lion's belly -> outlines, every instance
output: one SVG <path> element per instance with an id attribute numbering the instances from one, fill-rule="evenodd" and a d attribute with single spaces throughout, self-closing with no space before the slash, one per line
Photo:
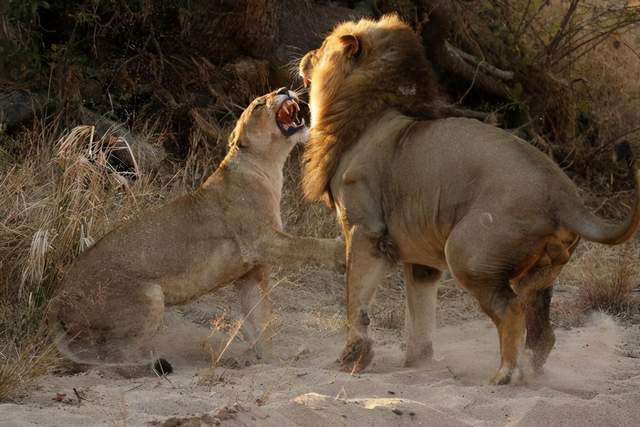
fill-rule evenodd
<path id="1" fill-rule="evenodd" d="M 444 254 L 444 246 L 437 237 L 427 230 L 423 230 L 418 227 L 402 224 L 395 224 L 392 220 L 388 224 L 389 233 L 394 243 L 397 247 L 402 262 L 424 265 L 443 270 L 448 268 Z"/>
<path id="2" fill-rule="evenodd" d="M 195 263 L 181 274 L 170 277 L 163 278 L 160 284 L 164 293 L 166 305 L 184 304 L 216 289 L 232 282 L 240 277 L 250 270 L 251 266 L 243 261 L 237 245 L 231 240 L 221 242 L 211 254 L 203 254 L 201 262 Z"/>

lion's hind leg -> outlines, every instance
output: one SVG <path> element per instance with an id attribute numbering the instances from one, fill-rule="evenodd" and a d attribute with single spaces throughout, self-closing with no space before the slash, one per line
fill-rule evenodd
<path id="1" fill-rule="evenodd" d="M 404 275 L 407 295 L 406 302 L 406 317 L 405 321 L 406 339 L 406 345 L 405 366 L 410 367 L 431 359 L 433 355 L 433 346 L 432 342 L 436 321 L 437 289 L 437 283 L 441 275 L 440 271 L 430 267 L 414 264 L 404 264 Z"/>
<path id="2" fill-rule="evenodd" d="M 477 298 L 482 309 L 493 321 L 498 331 L 501 357 L 501 363 L 499 369 L 489 383 L 496 385 L 501 385 L 521 382 L 523 378 L 519 363 L 524 347 L 525 329 L 526 325 L 523 299 L 514 293 L 509 286 L 506 278 L 501 279 L 497 278 L 491 281 L 494 285 L 478 287 L 471 291 Z"/>
<path id="3" fill-rule="evenodd" d="M 512 287 L 516 293 L 524 298 L 526 306 L 526 348 L 532 352 L 531 362 L 534 370 L 540 371 L 544 364 L 555 343 L 555 337 L 550 320 L 550 308 L 553 289 L 553 285 L 563 267 L 568 261 L 578 242 L 578 238 L 572 234 L 559 237 L 553 235 L 545 239 L 542 252 L 533 257 L 537 260 L 527 270 L 520 273 L 518 277 L 512 280 Z"/>
<path id="4" fill-rule="evenodd" d="M 510 273 L 517 262 L 512 261 L 523 259 L 528 251 L 523 244 L 506 248 L 503 242 L 514 241 L 509 234 L 515 234 L 506 227 L 501 229 L 478 228 L 473 220 L 461 225 L 451 234 L 445 248 L 446 259 L 451 273 L 459 283 L 476 297 L 482 309 L 493 321 L 498 331 L 501 359 L 500 367 L 492 379 L 491 384 L 499 385 L 522 382 L 523 376 L 519 363 L 524 349 L 526 324 L 525 317 L 525 300 L 512 289 L 510 283 Z"/>
<path id="5" fill-rule="evenodd" d="M 555 344 L 555 335 L 551 326 L 549 313 L 552 294 L 552 287 L 535 291 L 530 294 L 527 299 L 526 316 L 527 335 L 526 340 L 526 348 L 532 352 L 532 357 L 531 361 L 533 368 L 537 371 L 541 370 Z"/>
<path id="6" fill-rule="evenodd" d="M 555 337 L 550 320 L 550 307 L 553 290 L 553 285 L 563 266 L 549 264 L 542 266 L 536 266 L 512 284 L 513 289 L 525 300 L 526 322 L 527 333 L 526 338 L 526 348 L 531 351 L 532 358 L 531 360 L 534 370 L 540 371 L 555 343 Z"/>

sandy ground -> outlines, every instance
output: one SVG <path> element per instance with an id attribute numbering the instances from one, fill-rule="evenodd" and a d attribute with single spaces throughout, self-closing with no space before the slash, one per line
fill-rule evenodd
<path id="1" fill-rule="evenodd" d="M 496 331 L 464 293 L 443 290 L 436 344 L 437 360 L 420 368 L 402 368 L 401 332 L 380 326 L 394 323 L 381 307 L 373 320 L 376 356 L 371 367 L 359 376 L 340 372 L 335 360 L 344 342 L 342 277 L 322 270 L 312 269 L 278 280 L 273 296 L 276 315 L 274 356 L 266 363 L 243 356 L 244 342 L 233 343 L 225 357 L 243 367 L 211 367 L 211 353 L 207 348 L 221 349 L 224 338 L 221 333 L 211 336 L 208 319 L 223 316 L 232 319 L 239 315 L 234 289 L 224 289 L 191 305 L 169 311 L 159 350 L 173 362 L 176 372 L 167 378 L 149 377 L 125 379 L 113 373 L 94 370 L 74 375 L 42 377 L 39 388 L 19 402 L 0 405 L 0 426 L 47 425 L 176 425 L 345 426 L 429 425 L 434 426 L 483 425 L 506 425 L 623 426 L 640 425 L 640 330 L 636 327 L 624 327 L 605 314 L 595 313 L 583 327 L 557 331 L 557 343 L 541 376 L 529 379 L 527 386 L 486 386 L 498 363 Z M 396 277 L 378 295 L 378 301 L 401 302 L 402 294 Z"/>

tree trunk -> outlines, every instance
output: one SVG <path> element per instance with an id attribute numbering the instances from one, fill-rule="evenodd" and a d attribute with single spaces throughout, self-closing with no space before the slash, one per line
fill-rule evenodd
<path id="1" fill-rule="evenodd" d="M 266 58 L 271 55 L 279 41 L 279 19 L 281 15 L 283 2 L 280 0 L 247 0 L 240 17 L 242 33 L 235 35 L 243 37 L 245 45 L 250 55 L 257 58 Z"/>

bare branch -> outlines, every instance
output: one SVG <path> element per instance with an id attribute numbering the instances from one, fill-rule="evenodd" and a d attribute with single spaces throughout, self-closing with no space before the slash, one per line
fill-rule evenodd
<path id="1" fill-rule="evenodd" d="M 445 42 L 446 49 L 450 51 L 451 53 L 459 56 L 466 61 L 471 63 L 484 71 L 488 74 L 492 76 L 506 81 L 510 81 L 514 79 L 514 73 L 510 71 L 503 70 L 496 67 L 487 62 L 483 59 L 480 59 L 474 56 L 459 49 L 447 42 Z"/>
<path id="2" fill-rule="evenodd" d="M 497 79 L 488 74 L 481 72 L 478 66 L 474 66 L 465 61 L 461 55 L 456 50 L 444 49 L 443 62 L 443 68 L 447 71 L 469 82 L 473 82 L 472 87 L 475 87 L 485 92 L 502 98 L 509 99 L 511 95 L 510 89 L 504 84 L 502 80 Z"/>

